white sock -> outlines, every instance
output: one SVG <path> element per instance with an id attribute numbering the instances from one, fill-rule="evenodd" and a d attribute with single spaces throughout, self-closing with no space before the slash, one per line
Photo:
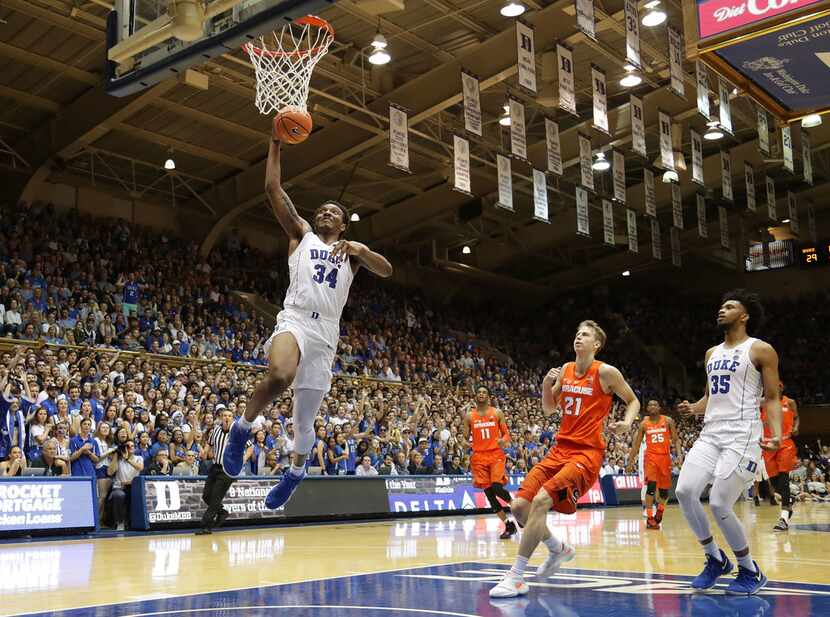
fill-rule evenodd
<path id="1" fill-rule="evenodd" d="M 518 554 L 514 563 L 509 572 L 511 574 L 516 577 L 522 578 L 527 566 L 529 559 Z"/>
<path id="2" fill-rule="evenodd" d="M 736 557 L 739 565 L 751 571 L 752 572 L 756 572 L 756 569 L 752 559 L 751 554 L 748 554 L 742 557 Z"/>
<path id="3" fill-rule="evenodd" d="M 788 510 L 783 509 L 781 512 L 780 518 L 784 520 L 785 522 L 789 522 L 789 520 L 790 514 Z"/>
<path id="4" fill-rule="evenodd" d="M 245 429 L 249 429 L 252 427 L 252 423 L 247 420 L 244 416 L 240 416 L 237 422 L 240 427 Z"/>
<path id="5" fill-rule="evenodd" d="M 549 550 L 552 554 L 563 552 L 565 548 L 565 543 L 554 536 L 552 534 L 551 537 L 543 541 L 543 543 Z"/>
<path id="6" fill-rule="evenodd" d="M 305 473 L 305 466 L 296 466 L 292 463 L 290 467 L 290 473 L 297 478 L 302 477 Z"/>
<path id="7" fill-rule="evenodd" d="M 717 544 L 714 539 L 706 545 L 702 545 L 704 550 L 706 554 L 711 556 L 720 561 L 722 560 L 721 552 Z"/>

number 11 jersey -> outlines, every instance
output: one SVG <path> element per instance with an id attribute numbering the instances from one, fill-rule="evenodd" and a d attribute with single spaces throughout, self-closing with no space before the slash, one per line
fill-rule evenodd
<path id="1" fill-rule="evenodd" d="M 557 446 L 574 449 L 587 448 L 604 450 L 606 445 L 602 435 L 605 420 L 611 410 L 614 394 L 604 392 L 600 382 L 600 369 L 603 363 L 595 360 L 583 376 L 576 376 L 576 364 L 572 362 L 566 363 L 562 371 L 561 382 L 560 407 L 562 412 L 562 417 L 559 431 L 556 437 Z"/>
<path id="2" fill-rule="evenodd" d="M 762 381 L 761 374 L 750 359 L 750 351 L 753 344 L 757 339 L 751 337 L 735 347 L 727 348 L 724 343 L 719 344 L 712 353 L 706 365 L 708 397 L 704 418 L 704 424 L 715 422 L 754 422 L 760 419 L 760 403 L 762 391 Z"/>
<path id="3" fill-rule="evenodd" d="M 335 245 L 326 245 L 313 231 L 304 235 L 299 245 L 289 257 L 289 274 L 290 280 L 284 303 L 284 308 L 310 314 L 316 319 L 339 322 L 345 305 L 354 276 L 348 255 L 332 258 L 330 253 Z"/>

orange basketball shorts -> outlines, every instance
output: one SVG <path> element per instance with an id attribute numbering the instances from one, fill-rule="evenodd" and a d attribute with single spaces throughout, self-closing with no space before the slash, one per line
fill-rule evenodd
<path id="1" fill-rule="evenodd" d="M 796 446 L 791 439 L 786 439 L 782 443 L 779 449 L 775 451 L 762 450 L 764 461 L 769 478 L 773 478 L 781 473 L 789 473 L 795 468 L 798 459 Z"/>
<path id="2" fill-rule="evenodd" d="M 545 490 L 554 501 L 553 509 L 561 513 L 570 514 L 575 512 L 578 499 L 590 489 L 597 480 L 604 454 L 604 450 L 590 449 L 570 449 L 556 446 L 550 450 L 545 458 L 530 470 L 521 486 L 517 496 L 531 502 L 540 490 Z"/>
<path id="3" fill-rule="evenodd" d="M 471 470 L 473 478 L 473 484 L 476 488 L 485 489 L 496 483 L 507 485 L 507 480 L 505 469 L 505 454 L 501 449 L 482 452 L 474 452 L 471 459 Z"/>
<path id="4" fill-rule="evenodd" d="M 672 484 L 671 467 L 671 459 L 670 455 L 660 455 L 652 456 L 646 455 L 644 459 L 645 483 L 655 482 L 658 489 L 669 490 Z"/>

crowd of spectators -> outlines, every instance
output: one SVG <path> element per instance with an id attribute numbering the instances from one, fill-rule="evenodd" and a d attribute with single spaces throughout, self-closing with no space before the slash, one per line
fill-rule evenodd
<path id="1" fill-rule="evenodd" d="M 34 466 L 51 475 L 91 475 L 97 477 L 101 508 L 115 525 L 123 524 L 125 491 L 136 475 L 204 475 L 213 461 L 207 438 L 223 412 L 241 415 L 264 365 L 261 347 L 269 333 L 268 322 L 230 294 L 231 288 L 252 291 L 278 304 L 287 281 L 282 261 L 256 252 L 233 236 L 206 259 L 199 256 L 196 245 L 118 221 L 90 219 L 76 212 L 61 214 L 48 206 L 0 209 L 0 334 L 16 340 L 17 347 L 0 355 L 0 475 L 17 475 Z M 508 306 L 475 310 L 467 303 L 430 301 L 424 294 L 360 277 L 343 317 L 333 385 L 315 424 L 317 439 L 308 462 L 312 472 L 333 475 L 467 474 L 470 451 L 461 434 L 462 414 L 472 406 L 475 386 L 485 384 L 506 416 L 512 439 L 507 448 L 508 471 L 523 474 L 544 456 L 558 429 L 558 415 L 545 419 L 539 403 L 541 376 L 570 355 L 573 332 L 582 317 L 599 320 L 610 336 L 601 358 L 620 367 L 644 403 L 654 396 L 670 411 L 678 399 L 690 395 L 669 386 L 647 350 L 653 331 L 674 332 L 664 342 L 691 371 L 698 369 L 704 350 L 717 337 L 711 316 L 716 298 L 705 304 L 592 291 L 559 298 L 556 306 L 526 314 Z M 290 393 L 263 411 L 245 455 L 244 474 L 279 475 L 294 448 Z M 783 319 L 773 319 L 773 341 L 800 351 L 789 355 L 780 347 L 791 395 L 820 401 L 826 398 L 827 368 L 797 371 L 816 342 L 807 340 L 809 330 Z M 606 469 L 622 473 L 633 433 L 608 437 Z M 676 417 L 684 450 L 689 450 L 699 431 L 699 420 Z M 816 309 L 814 320 L 828 307 L 826 292 L 808 300 Z M 773 314 L 787 315 L 792 305 L 771 306 Z M 824 370 L 824 383 L 810 381 Z"/>

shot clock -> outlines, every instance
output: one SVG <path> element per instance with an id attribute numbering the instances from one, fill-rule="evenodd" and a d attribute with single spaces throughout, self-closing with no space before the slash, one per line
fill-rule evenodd
<path id="1" fill-rule="evenodd" d="M 823 242 L 816 244 L 802 245 L 799 249 L 799 260 L 802 267 L 809 268 L 825 266 L 830 265 L 830 242 Z"/>

